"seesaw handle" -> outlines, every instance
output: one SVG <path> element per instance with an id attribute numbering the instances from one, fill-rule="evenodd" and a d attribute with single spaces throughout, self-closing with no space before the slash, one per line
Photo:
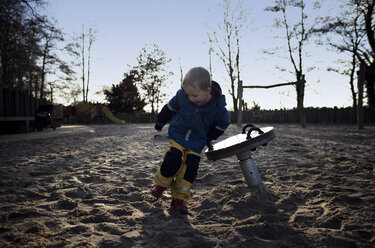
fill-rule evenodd
<path id="1" fill-rule="evenodd" d="M 264 133 L 260 128 L 256 127 L 251 127 L 248 132 L 247 135 L 246 139 L 251 139 L 251 135 L 252 131 L 258 131 L 259 134 L 263 134 Z"/>
<path id="2" fill-rule="evenodd" d="M 246 134 L 246 128 L 251 127 L 256 127 L 252 124 L 248 124 L 244 126 L 242 130 L 242 134 Z"/>

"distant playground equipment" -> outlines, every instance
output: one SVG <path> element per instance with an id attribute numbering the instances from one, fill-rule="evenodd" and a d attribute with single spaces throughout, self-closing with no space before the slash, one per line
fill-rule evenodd
<path id="1" fill-rule="evenodd" d="M 94 104 L 80 103 L 74 106 L 64 107 L 63 112 L 64 118 L 64 122 L 71 123 L 105 123 L 106 119 L 114 123 L 119 124 L 124 124 L 126 121 L 116 118 L 105 104 Z"/>
<path id="2" fill-rule="evenodd" d="M 205 152 L 207 159 L 212 160 L 216 160 L 227 157 L 235 155 L 237 156 L 243 174 L 245 178 L 247 184 L 249 188 L 252 192 L 262 192 L 264 187 L 257 168 L 254 161 L 251 156 L 251 151 L 255 151 L 258 146 L 265 146 L 270 141 L 275 138 L 275 134 L 272 127 L 268 127 L 258 128 L 252 124 L 248 124 L 242 129 L 242 133 L 237 135 L 232 136 L 214 145 L 208 144 L 208 148 Z M 250 127 L 250 128 L 246 134 L 246 129 Z"/>

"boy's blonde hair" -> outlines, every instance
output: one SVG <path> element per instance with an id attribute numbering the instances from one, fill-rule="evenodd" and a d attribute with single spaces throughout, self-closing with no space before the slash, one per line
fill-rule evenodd
<path id="1" fill-rule="evenodd" d="M 188 71 L 183 79 L 182 85 L 183 87 L 187 85 L 195 87 L 197 87 L 202 90 L 206 90 L 210 88 L 211 88 L 212 84 L 211 77 L 210 73 L 205 69 L 202 67 L 193 67 Z"/>

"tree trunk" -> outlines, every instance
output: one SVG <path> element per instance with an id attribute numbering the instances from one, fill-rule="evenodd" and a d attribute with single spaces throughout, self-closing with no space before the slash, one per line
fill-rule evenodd
<path id="1" fill-rule="evenodd" d="M 367 102 L 369 106 L 375 106 L 375 86 L 374 88 L 375 80 L 375 64 L 370 64 L 372 65 L 367 68 L 365 84 L 366 88 L 367 98 L 368 101 Z"/>
<path id="2" fill-rule="evenodd" d="M 350 81 L 349 81 L 352 97 L 353 103 L 354 121 L 357 117 L 357 95 L 355 91 L 354 84 L 354 76 L 356 68 L 356 64 L 357 64 L 356 60 L 356 56 L 354 52 L 353 54 L 352 59 L 352 68 L 350 72 Z"/>
<path id="3" fill-rule="evenodd" d="M 38 78 L 38 74 L 37 76 L 36 74 L 34 83 L 35 99 L 37 103 L 39 103 L 38 92 L 39 94 L 38 85 L 39 87 Z"/>
<path id="4" fill-rule="evenodd" d="M 297 95 L 297 106 L 299 114 L 299 118 L 300 122 L 302 128 L 306 128 L 306 120 L 304 108 L 304 101 L 305 83 L 305 77 L 303 74 L 302 77 L 300 80 L 299 79 L 296 85 Z"/>
<path id="5" fill-rule="evenodd" d="M 87 75 L 86 90 L 85 95 L 86 93 L 86 102 L 88 102 L 89 82 L 90 84 L 90 72 L 91 54 L 91 49 L 92 45 L 95 40 L 94 34 L 91 28 L 89 30 L 89 38 L 88 55 L 88 62 Z"/>
<path id="6" fill-rule="evenodd" d="M 374 1 L 367 1 L 366 12 L 364 12 L 365 23 L 365 27 L 368 40 L 372 53 L 370 54 L 372 57 L 375 51 L 375 35 L 373 27 L 373 14 L 375 5 Z M 375 63 L 373 60 L 367 70 L 365 82 L 366 87 L 367 91 L 368 105 L 370 106 L 374 106 L 375 104 L 375 89 L 374 85 L 375 81 Z"/>
<path id="7" fill-rule="evenodd" d="M 45 71 L 46 63 L 46 59 L 48 51 L 48 39 L 46 42 L 45 48 L 43 52 L 42 66 L 41 71 L 41 76 L 40 93 L 40 100 L 44 101 L 43 100 L 44 96 L 44 91 L 45 77 L 46 73 Z"/>
<path id="8" fill-rule="evenodd" d="M 84 51 L 85 39 L 84 26 L 82 26 L 81 46 L 81 50 L 82 68 L 82 88 L 83 98 L 83 102 L 86 103 L 85 84 L 85 49 Z"/>
<path id="9" fill-rule="evenodd" d="M 360 69 L 358 73 L 358 98 L 357 113 L 357 117 L 358 129 L 362 130 L 363 129 L 364 129 L 363 105 L 363 85 L 366 75 L 366 65 L 362 63 L 360 67 Z"/>

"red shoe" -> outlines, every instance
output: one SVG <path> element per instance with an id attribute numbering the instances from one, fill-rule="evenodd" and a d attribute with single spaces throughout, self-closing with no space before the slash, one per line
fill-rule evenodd
<path id="1" fill-rule="evenodd" d="M 181 213 L 182 214 L 188 215 L 186 214 L 188 214 L 188 210 L 186 205 L 184 201 L 185 200 L 178 199 L 174 199 L 176 200 L 172 200 L 172 205 L 173 209 Z"/>
<path id="2" fill-rule="evenodd" d="M 166 189 L 166 187 L 163 187 L 158 185 L 154 185 L 152 189 L 151 190 L 151 194 L 158 199 L 162 196 L 163 193 Z"/>

